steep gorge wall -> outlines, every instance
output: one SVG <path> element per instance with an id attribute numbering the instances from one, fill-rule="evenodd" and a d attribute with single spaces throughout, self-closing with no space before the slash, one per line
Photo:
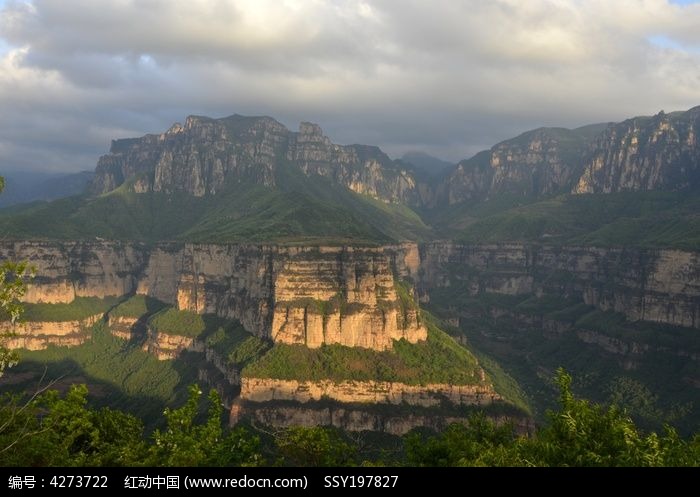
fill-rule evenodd
<path id="1" fill-rule="evenodd" d="M 427 332 L 416 309 L 402 301 L 395 288 L 391 257 L 379 248 L 325 247 L 283 247 L 244 245 L 202 245 L 165 243 L 154 246 L 98 241 L 79 242 L 5 242 L 0 245 L 0 259 L 26 260 L 36 267 L 38 276 L 32 283 L 26 297 L 26 302 L 69 303 L 76 297 L 124 295 L 134 292 L 151 296 L 182 309 L 238 320 L 253 334 L 285 343 L 297 343 L 316 348 L 325 342 L 383 350 L 391 347 L 394 339 L 406 338 L 410 343 L 425 339 Z"/>
<path id="2" fill-rule="evenodd" d="M 51 321 L 31 321 L 19 323 L 13 327 L 9 322 L 0 322 L 0 335 L 10 335 L 3 345 L 10 349 L 40 350 L 45 349 L 50 345 L 63 346 L 76 346 L 85 342 L 89 337 L 89 328 L 103 318 L 103 314 L 97 314 L 83 319 L 57 322 Z"/>
<path id="3" fill-rule="evenodd" d="M 455 291 L 469 294 L 490 293 L 506 295 L 548 294 L 577 299 L 603 310 L 610 310 L 622 313 L 631 321 L 642 320 L 688 327 L 700 328 L 700 254 L 696 252 L 626 248 L 558 247 L 520 244 L 468 245 L 449 243 L 434 243 L 422 247 L 418 287 L 423 298 L 429 298 L 429 291 L 436 288 L 455 287 Z"/>
<path id="4" fill-rule="evenodd" d="M 286 380 L 267 378 L 245 378 L 241 378 L 241 399 L 252 402 L 293 401 L 304 403 L 329 399 L 343 403 L 400 404 L 427 407 L 435 407 L 446 401 L 453 405 L 487 405 L 502 399 L 484 377 L 481 384 L 471 385 L 460 385 L 438 384 L 415 385 L 393 382 L 371 381 L 349 381 L 335 382 L 330 380 L 308 381 Z"/>

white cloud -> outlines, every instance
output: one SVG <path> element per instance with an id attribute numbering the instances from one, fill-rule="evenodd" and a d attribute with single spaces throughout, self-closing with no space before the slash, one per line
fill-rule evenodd
<path id="1" fill-rule="evenodd" d="M 294 127 L 299 120 L 317 120 L 336 141 L 376 143 L 394 153 L 421 147 L 454 160 L 529 128 L 544 125 L 578 125 L 700 104 L 700 32 L 696 27 L 700 5 L 675 5 L 665 0 L 498 0 L 484 1 L 424 0 L 254 0 L 250 1 L 198 0 L 35 0 L 31 2 L 8 1 L 0 15 L 0 87 L 0 170 L 16 167 L 90 169 L 111 138 L 161 131 L 191 112 L 219 116 L 232 113 L 269 114 Z"/>

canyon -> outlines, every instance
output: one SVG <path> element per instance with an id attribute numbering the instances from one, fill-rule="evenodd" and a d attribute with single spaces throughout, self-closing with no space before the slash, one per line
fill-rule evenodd
<path id="1" fill-rule="evenodd" d="M 659 356 L 676 366 L 656 392 L 673 383 L 686 395 L 700 384 L 694 335 L 700 327 L 700 254 L 697 243 L 697 187 L 700 183 L 700 154 L 696 134 L 700 121 L 700 108 L 572 129 L 541 127 L 500 143 L 432 176 L 369 145 L 334 145 L 318 125 L 303 121 L 295 133 L 270 117 L 229 116 L 218 120 L 194 115 L 163 133 L 113 141 L 109 153 L 100 158 L 86 195 L 0 215 L 0 229 L 12 234 L 0 243 L 0 260 L 27 261 L 37 270 L 24 298 L 27 304 L 69 304 L 85 298 L 120 300 L 145 295 L 176 311 L 233 322 L 258 341 L 254 346 L 309 358 L 327 373 L 338 365 L 322 364 L 333 353 L 371 369 L 360 378 L 303 378 L 278 362 L 257 376 L 246 373 L 246 362 L 222 345 L 239 346 L 224 324 L 216 346 L 211 335 L 153 327 L 152 314 L 120 315 L 111 309 L 64 321 L 32 320 L 18 326 L 7 345 L 36 351 L 51 346 L 79 346 L 90 338 L 90 326 L 104 324 L 110 333 L 164 360 L 196 357 L 199 379 L 220 390 L 235 422 L 244 417 L 270 425 L 329 424 L 353 431 L 375 426 L 397 435 L 417 426 L 436 427 L 463 418 L 467 409 L 490 409 L 494 417 L 506 415 L 527 426 L 525 411 L 508 403 L 520 395 L 490 356 L 460 356 L 472 370 L 455 382 L 380 377 L 381 360 L 400 349 L 420 364 L 403 368 L 430 372 L 432 353 L 449 354 L 439 340 L 457 341 L 471 351 L 476 343 L 499 360 L 524 360 L 538 381 L 553 375 L 561 348 L 595 350 L 611 378 L 627 371 L 646 371 Z M 655 236 L 642 242 L 638 226 L 649 221 Z M 604 197 L 620 210 L 611 214 L 594 204 Z M 545 352 L 528 349 L 537 342 Z M 542 382 L 529 392 L 542 393 Z M 404 344 L 417 346 L 407 353 Z"/>

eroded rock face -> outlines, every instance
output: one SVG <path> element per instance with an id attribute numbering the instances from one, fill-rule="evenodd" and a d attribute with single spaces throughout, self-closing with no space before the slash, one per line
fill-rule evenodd
<path id="1" fill-rule="evenodd" d="M 241 381 L 241 399 L 252 402 L 289 401 L 304 403 L 329 399 L 343 403 L 404 404 L 426 407 L 435 407 L 445 400 L 454 405 L 488 405 L 501 399 L 490 384 L 484 381 L 471 385 L 453 385 L 443 384 L 411 385 L 394 382 L 364 381 L 352 381 L 334 382 L 330 380 L 311 381 L 284 380 L 268 378 L 251 378 L 243 377 Z"/>
<path id="2" fill-rule="evenodd" d="M 319 175 L 351 190 L 387 202 L 402 202 L 410 205 L 431 206 L 488 198 L 501 194 L 536 196 L 567 192 L 588 193 L 651 190 L 678 190 L 700 184 L 700 151 L 697 135 L 700 124 L 700 106 L 683 112 L 631 119 L 617 124 L 588 126 L 572 130 L 561 128 L 539 128 L 502 142 L 461 162 L 438 184 L 420 180 L 413 169 L 398 161 L 393 161 L 377 147 L 362 145 L 334 145 L 315 123 L 301 122 L 298 132 L 292 132 L 272 118 L 235 115 L 220 119 L 189 115 L 184 125 L 176 123 L 165 133 L 138 138 L 113 141 L 110 153 L 100 158 L 90 188 L 93 194 L 105 193 L 125 184 L 135 192 L 183 192 L 198 196 L 219 193 L 226 183 L 250 182 L 267 186 L 277 186 L 281 169 L 290 167 L 308 176 Z"/>
<path id="3" fill-rule="evenodd" d="M 606 193 L 626 191 L 663 190 L 677 190 L 700 185 L 700 149 L 697 134 L 700 124 L 700 107 L 696 107 L 686 112 L 667 115 L 662 112 L 655 116 L 628 120 L 610 127 L 597 139 L 593 150 L 588 158 L 582 175 L 573 189 L 573 193 Z"/>
<path id="4" fill-rule="evenodd" d="M 76 346 L 82 344 L 90 337 L 89 328 L 103 318 L 102 313 L 79 320 L 63 321 L 59 322 L 45 321 L 34 321 L 19 323 L 13 327 L 9 322 L 0 322 L 0 335 L 12 334 L 3 345 L 10 349 L 44 350 L 50 345 L 61 346 Z"/>
<path id="5" fill-rule="evenodd" d="M 427 339 L 427 330 L 420 320 L 416 308 L 402 304 L 395 288 L 395 282 L 389 259 L 382 250 L 322 247 L 317 250 L 303 251 L 283 263 L 276 273 L 275 284 L 275 302 L 271 333 L 272 340 L 280 342 L 304 344 L 312 348 L 333 343 L 381 350 L 392 348 L 393 340 L 404 339 L 412 343 Z"/>
<path id="6" fill-rule="evenodd" d="M 641 320 L 689 327 L 700 328 L 700 253 L 672 250 L 632 249 L 583 247 L 553 247 L 523 244 L 466 245 L 447 243 L 437 243 L 423 246 L 422 255 L 421 278 L 418 285 L 422 296 L 427 299 L 430 289 L 459 285 L 460 290 L 471 294 L 490 293 L 509 295 L 519 295 L 544 293 L 579 299 L 602 310 L 612 310 L 623 314 L 631 321 Z"/>
<path id="7" fill-rule="evenodd" d="M 184 192 L 197 196 L 217 193 L 223 188 L 226 181 L 238 183 L 247 182 L 268 186 L 276 185 L 278 169 L 291 165 L 306 174 L 323 176 L 358 193 L 362 193 L 387 202 L 398 201 L 415 203 L 418 197 L 415 178 L 401 164 L 393 161 L 377 147 L 358 145 L 341 146 L 333 144 L 316 124 L 303 122 L 296 134 L 270 117 L 249 117 L 234 115 L 226 118 L 216 119 L 190 115 L 182 126 L 178 123 L 161 135 L 149 135 L 139 138 L 113 141 L 110 154 L 100 157 L 90 189 L 93 195 L 108 192 L 127 182 L 132 190 L 138 192 Z"/>
<path id="8" fill-rule="evenodd" d="M 582 170 L 584 157 L 588 150 L 590 139 L 589 134 L 578 130 L 571 130 L 560 128 L 541 128 L 523 134 L 515 138 L 497 144 L 488 151 L 481 152 L 468 160 L 461 161 L 436 190 L 434 204 L 455 204 L 469 200 L 489 198 L 501 194 L 512 194 L 526 196 L 550 195 L 559 192 L 569 191 Z"/>
<path id="9" fill-rule="evenodd" d="M 347 431 L 376 431 L 401 436 L 416 428 L 421 427 L 439 431 L 454 423 L 469 423 L 466 418 L 454 416 L 446 416 L 437 412 L 429 414 L 382 414 L 354 406 L 315 407 L 306 405 L 275 405 L 243 402 L 233 404 L 231 411 L 230 424 L 234 425 L 243 418 L 253 419 L 257 424 L 279 428 L 285 428 L 293 426 L 332 426 Z M 534 423 L 526 417 L 509 418 L 505 417 L 492 418 L 497 424 L 513 423 L 518 433 L 530 433 L 535 430 Z"/>
<path id="10" fill-rule="evenodd" d="M 182 309 L 238 320 L 251 332 L 261 337 L 285 343 L 297 343 L 316 348 L 325 342 L 383 350 L 391 347 L 394 339 L 404 339 L 414 342 L 426 339 L 427 332 L 411 299 L 405 303 L 397 294 L 392 267 L 396 252 L 390 254 L 379 248 L 325 247 L 288 247 L 229 245 L 162 244 L 154 246 L 94 241 L 90 242 L 11 242 L 0 244 L 0 259 L 28 260 L 41 276 L 31 283 L 26 302 L 69 302 L 78 296 L 120 296 L 135 292 L 151 296 Z M 415 265 L 415 246 L 413 255 L 404 255 L 402 264 Z"/>
<path id="11" fill-rule="evenodd" d="M 627 191 L 678 190 L 696 187 L 700 184 L 700 144 L 697 135 L 700 124 L 700 106 L 687 111 L 668 114 L 660 113 L 655 116 L 634 118 L 615 124 L 589 126 L 573 130 L 558 128 L 543 128 L 527 132 L 518 137 L 499 143 L 490 149 L 460 163 L 435 190 L 431 204 L 456 204 L 467 200 L 488 198 L 504 193 L 528 196 L 536 196 L 567 192 L 580 193 L 607 193 Z"/>

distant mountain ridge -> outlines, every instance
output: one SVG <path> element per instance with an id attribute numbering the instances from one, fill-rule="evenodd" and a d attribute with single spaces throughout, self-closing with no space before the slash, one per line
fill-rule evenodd
<path id="1" fill-rule="evenodd" d="M 35 201 L 49 201 L 83 193 L 94 174 L 92 171 L 83 171 L 75 173 L 44 173 L 12 171 L 8 172 L 1 172 L 6 182 L 6 187 L 0 196 L 0 208 Z"/>
<path id="2" fill-rule="evenodd" d="M 114 141 L 109 154 L 100 158 L 89 190 L 93 194 L 105 193 L 127 183 L 134 192 L 182 192 L 200 196 L 219 193 L 227 184 L 248 182 L 269 187 L 280 186 L 280 169 L 291 167 L 307 176 L 320 176 L 352 191 L 387 203 L 401 203 L 415 207 L 433 207 L 489 198 L 504 194 L 537 197 L 563 193 L 606 193 L 626 191 L 679 190 L 695 187 L 700 181 L 700 151 L 696 132 L 700 124 L 700 106 L 687 111 L 630 119 L 620 123 L 595 124 L 574 129 L 556 128 L 539 128 L 502 142 L 449 168 L 446 163 L 425 154 L 409 154 L 400 160 L 392 160 L 377 147 L 364 145 L 334 145 L 317 124 L 302 122 L 297 133 L 271 118 L 234 115 L 219 119 L 190 115 L 183 125 L 176 123 L 165 133 Z"/>
<path id="3" fill-rule="evenodd" d="M 249 117 L 234 115 L 221 119 L 193 116 L 187 118 L 184 125 L 177 123 L 161 135 L 147 135 L 141 138 L 113 141 L 110 154 L 100 157 L 90 191 L 94 194 L 105 193 L 132 179 L 135 192 L 183 192 L 198 196 L 218 193 L 228 183 L 238 183 L 245 181 L 268 187 L 279 186 L 279 170 L 290 164 L 305 174 L 322 176 L 357 193 L 369 195 L 380 200 L 414 204 L 418 201 L 413 174 L 401 162 L 393 161 L 377 147 L 362 145 L 341 146 L 331 143 L 318 125 L 306 122 L 301 123 L 298 132 L 291 132 L 284 125 L 269 117 Z"/>

